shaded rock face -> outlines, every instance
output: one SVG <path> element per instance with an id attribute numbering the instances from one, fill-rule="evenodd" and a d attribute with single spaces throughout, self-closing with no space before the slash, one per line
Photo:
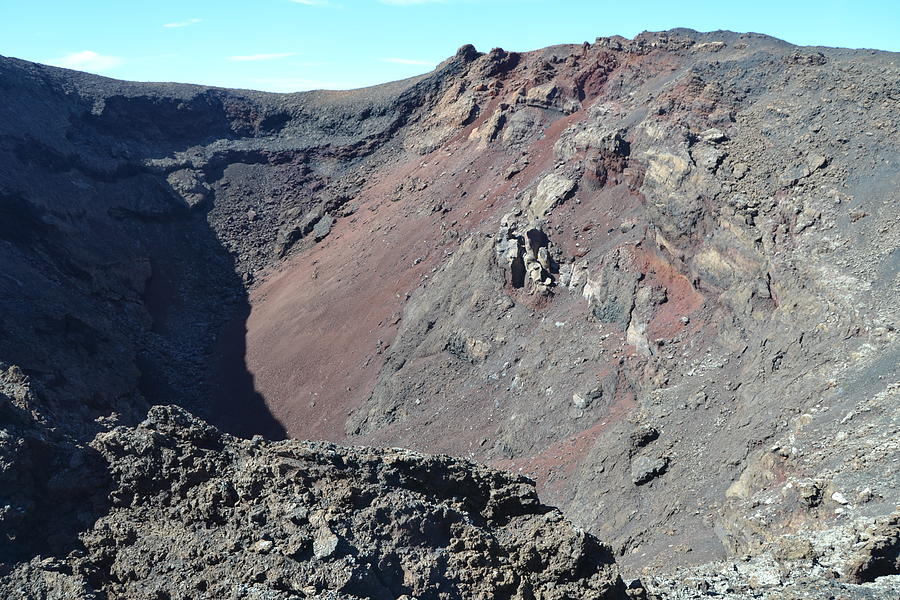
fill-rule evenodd
<path id="1" fill-rule="evenodd" d="M 857 583 L 872 582 L 882 577 L 900 573 L 900 513 L 894 513 L 887 518 L 873 524 L 868 538 L 860 549 L 859 548 L 851 559 L 846 575 L 847 580 Z"/>
<path id="2" fill-rule="evenodd" d="M 890 535 L 873 542 L 867 527 L 893 513 L 898 495 L 898 231 L 897 56 L 881 52 L 799 48 L 761 35 L 676 30 L 519 53 L 464 49 L 426 76 L 364 90 L 285 95 L 118 82 L 2 58 L 0 64 L 5 101 L 0 110 L 0 359 L 19 368 L 35 392 L 17 404 L 41 425 L 11 436 L 6 457 L 27 457 L 49 474 L 65 470 L 71 448 L 98 459 L 86 444 L 111 426 L 140 424 L 151 404 L 180 404 L 232 433 L 403 447 L 470 458 L 534 477 L 540 492 L 579 525 L 609 541 L 622 567 L 633 572 L 753 555 L 767 564 L 755 580 L 705 579 L 710 586 L 778 590 L 778 569 L 816 566 L 782 561 L 784 547 L 812 547 L 811 560 L 858 582 L 892 564 Z M 78 532 L 105 510 L 102 502 L 86 511 L 62 510 L 59 530 Z M 20 533 L 47 507 L 36 504 L 1 514 Z M 318 561 L 341 551 L 340 535 L 332 530 L 310 547 Z M 834 550 L 873 543 L 854 569 L 830 559 Z M 259 556 L 272 556 L 278 540 L 261 538 L 250 545 Z M 8 458 L 10 482 L 31 468 Z M 65 555 L 74 539 L 67 535 L 48 553 Z M 7 503 L 26 506 L 29 491 Z"/>
<path id="3" fill-rule="evenodd" d="M 112 485 L 97 452 L 60 435 L 37 410 L 41 403 L 33 393 L 29 379 L 19 368 L 0 364 L 0 496 L 0 562 L 7 571 L 15 563 L 28 560 L 36 555 L 63 555 L 80 546 L 76 533 L 88 527 L 109 509 L 108 493 Z"/>
<path id="4" fill-rule="evenodd" d="M 338 598 L 393 599 L 405 596 L 427 599 L 472 598 L 614 599 L 626 597 L 609 549 L 538 501 L 532 481 L 446 457 L 429 457 L 403 450 L 351 449 L 325 443 L 247 441 L 229 437 L 180 409 L 156 406 L 136 428 L 118 427 L 98 435 L 90 445 L 108 463 L 97 467 L 111 479 L 108 512 L 79 535 L 84 549 L 59 559 L 36 558 L 2 574 L 0 585 L 4 597 L 81 598 Z"/>

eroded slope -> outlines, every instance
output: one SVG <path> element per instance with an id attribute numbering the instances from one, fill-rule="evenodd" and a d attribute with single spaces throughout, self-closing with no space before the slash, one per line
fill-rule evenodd
<path id="1" fill-rule="evenodd" d="M 665 563 L 704 560 L 776 543 L 780 534 L 890 513 L 897 494 L 896 452 L 897 102 L 895 55 L 794 47 L 763 36 L 677 32 L 516 55 L 497 51 L 472 59 L 428 115 L 401 133 L 404 153 L 368 178 L 350 204 L 355 213 L 337 220 L 327 238 L 277 269 L 251 293 L 247 361 L 275 416 L 295 435 L 394 445 L 469 456 L 537 476 L 543 490 L 587 526 L 613 539 L 627 564 Z M 812 506 L 797 490 L 820 489 Z M 835 491 L 850 499 L 843 506 L 830 498 Z"/>

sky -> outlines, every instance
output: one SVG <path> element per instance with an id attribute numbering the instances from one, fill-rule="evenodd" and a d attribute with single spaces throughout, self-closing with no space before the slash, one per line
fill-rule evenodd
<path id="1" fill-rule="evenodd" d="M 0 54 L 129 80 L 182 82 L 283 92 L 317 89 L 350 89 L 406 78 L 428 71 L 468 42 L 485 52 L 496 46 L 519 52 L 561 43 L 593 42 L 597 36 L 621 35 L 631 38 L 639 32 L 684 27 L 705 31 L 725 29 L 769 34 L 796 44 L 851 47 L 900 51 L 900 0 L 761 0 L 747 1 L 633 0 L 9 0 L 0 0 Z"/>

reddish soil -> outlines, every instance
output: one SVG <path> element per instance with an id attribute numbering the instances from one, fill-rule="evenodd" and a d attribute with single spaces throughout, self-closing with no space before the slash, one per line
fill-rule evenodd
<path id="1" fill-rule="evenodd" d="M 345 418 L 369 393 L 383 361 L 378 349 L 392 343 L 405 294 L 415 288 L 436 259 L 427 242 L 434 236 L 428 223 L 399 217 L 400 206 L 385 199 L 388 193 L 405 174 L 401 171 L 365 191 L 357 216 L 339 221 L 328 238 L 302 255 L 292 259 L 251 292 L 252 311 L 247 322 L 247 365 L 274 416 L 283 423 L 290 437 L 343 440 Z M 413 264 L 417 251 L 428 257 L 417 265 Z"/>
<path id="2" fill-rule="evenodd" d="M 652 340 L 673 338 L 685 327 L 681 319 L 684 315 L 689 317 L 703 306 L 705 297 L 693 287 L 689 279 L 674 266 L 656 253 L 643 248 L 636 248 L 634 255 L 641 272 L 646 274 L 646 285 L 660 285 L 666 288 L 667 301 L 659 306 L 647 328 L 648 338 Z"/>
<path id="3" fill-rule="evenodd" d="M 569 478 L 574 474 L 580 463 L 593 446 L 597 438 L 627 415 L 636 405 L 634 397 L 629 393 L 617 399 L 602 418 L 591 426 L 575 434 L 552 445 L 536 455 L 517 459 L 494 461 L 490 465 L 508 471 L 524 473 L 538 482 L 538 492 L 557 499 L 572 493 Z"/>
<path id="4" fill-rule="evenodd" d="M 247 364 L 257 387 L 276 419 L 282 423 L 290 437 L 343 441 L 347 415 L 369 396 L 384 359 L 380 352 L 392 343 L 407 295 L 420 284 L 458 242 L 445 231 L 470 231 L 496 214 L 497 177 L 487 152 L 477 156 L 481 168 L 471 168 L 475 157 L 448 145 L 431 154 L 399 165 L 363 190 L 357 200 L 359 207 L 355 216 L 339 220 L 329 236 L 309 250 L 285 263 L 251 292 L 252 311 L 247 322 Z M 447 215 L 429 211 L 427 202 L 391 201 L 398 184 L 415 176 L 432 183 L 423 195 L 453 209 Z M 451 170 L 459 171 L 456 179 L 444 175 Z"/>

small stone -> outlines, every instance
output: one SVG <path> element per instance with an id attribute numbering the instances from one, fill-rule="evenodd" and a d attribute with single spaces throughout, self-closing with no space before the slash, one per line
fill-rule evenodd
<path id="1" fill-rule="evenodd" d="M 828 160 L 825 156 L 818 154 L 812 154 L 806 157 L 806 164 L 809 169 L 810 173 L 814 172 L 819 169 L 827 165 Z"/>
<path id="2" fill-rule="evenodd" d="M 628 220 L 622 222 L 619 227 L 621 233 L 626 233 L 635 227 L 635 222 L 632 220 Z"/>
<path id="3" fill-rule="evenodd" d="M 641 426 L 629 435 L 629 446 L 633 451 L 646 446 L 657 439 L 659 436 L 659 432 L 655 427 L 649 426 Z"/>
<path id="4" fill-rule="evenodd" d="M 849 504 L 849 500 L 840 492 L 834 492 L 831 496 L 832 500 L 839 504 L 844 505 Z"/>
<path id="5" fill-rule="evenodd" d="M 253 544 L 251 548 L 254 552 L 263 553 L 267 553 L 271 551 L 274 545 L 274 542 L 270 540 L 259 540 Z"/>
<path id="6" fill-rule="evenodd" d="M 325 215 L 314 225 L 312 231 L 315 241 L 320 241 L 326 237 L 329 234 L 334 223 L 334 218 L 329 215 Z"/>
<path id="7" fill-rule="evenodd" d="M 603 389 L 600 387 L 595 387 L 579 394 L 581 396 L 585 399 L 586 406 L 590 406 L 593 402 L 598 400 L 603 397 Z M 586 362 L 587 359 L 582 358 L 582 362 Z"/>
<path id="8" fill-rule="evenodd" d="M 332 555 L 336 552 L 338 545 L 338 537 L 329 530 L 326 529 L 316 536 L 313 542 L 313 551 L 315 558 L 320 559 L 326 558 Z"/>
<path id="9" fill-rule="evenodd" d="M 822 490 L 819 484 L 815 482 L 803 482 L 798 485 L 799 498 L 804 505 L 809 508 L 813 508 L 819 505 L 822 500 Z"/>
<path id="10" fill-rule="evenodd" d="M 580 393 L 575 393 L 572 397 L 573 404 L 576 408 L 580 409 L 584 409 L 588 407 L 590 400 Z"/>
<path id="11" fill-rule="evenodd" d="M 716 128 L 710 128 L 703 132 L 700 136 L 704 141 L 712 143 L 717 143 L 726 141 L 728 139 L 726 135 L 720 129 Z"/>
<path id="12" fill-rule="evenodd" d="M 642 485 L 663 474 L 667 469 L 669 460 L 665 457 L 652 458 L 648 457 L 639 457 L 632 463 L 631 474 L 633 483 L 638 486 Z"/>

